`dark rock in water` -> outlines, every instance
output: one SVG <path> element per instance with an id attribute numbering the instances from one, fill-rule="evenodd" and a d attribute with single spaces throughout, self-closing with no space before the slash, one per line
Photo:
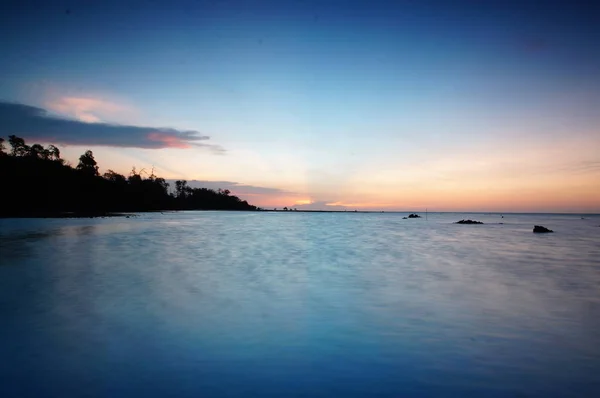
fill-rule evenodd
<path id="1" fill-rule="evenodd" d="M 411 214 L 407 217 L 410 218 L 420 218 L 422 217 L 417 214 L 413 214 L 415 213 Z"/>
<path id="2" fill-rule="evenodd" d="M 533 232 L 536 233 L 550 233 L 554 232 L 554 231 L 547 228 L 543 226 L 540 226 L 536 225 L 535 227 L 534 225 Z"/>
<path id="3" fill-rule="evenodd" d="M 402 219 L 407 219 L 407 217 L 402 217 Z"/>
<path id="4" fill-rule="evenodd" d="M 469 220 L 464 220 L 464 219 L 457 222 L 455 223 L 458 224 L 483 224 L 483 222 L 473 220 L 467 219 Z"/>

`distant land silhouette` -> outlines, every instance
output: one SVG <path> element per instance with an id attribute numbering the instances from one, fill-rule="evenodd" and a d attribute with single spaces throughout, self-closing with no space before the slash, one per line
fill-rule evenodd
<path id="1" fill-rule="evenodd" d="M 168 210 L 241 210 L 252 211 L 260 209 L 232 194 L 227 190 L 189 187 L 186 180 L 176 180 L 174 192 L 169 192 L 169 184 L 162 178 L 155 176 L 153 171 L 147 173 L 133 169 L 128 177 L 109 170 L 101 176 L 93 152 L 89 150 L 82 154 L 76 167 L 70 165 L 61 158 L 59 149 L 52 144 L 45 148 L 39 144 L 27 145 L 22 138 L 12 135 L 8 139 L 10 150 L 4 147 L 5 140 L 0 137 L 0 180 L 2 184 L 2 205 L 0 209 L 0 217 L 100 216 L 123 212 L 138 212 Z"/>

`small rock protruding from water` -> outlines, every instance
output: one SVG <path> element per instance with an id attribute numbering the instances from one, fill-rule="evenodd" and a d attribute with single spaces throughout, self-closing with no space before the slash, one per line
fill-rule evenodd
<path id="1" fill-rule="evenodd" d="M 536 233 L 550 233 L 554 232 L 554 231 L 547 228 L 543 226 L 534 225 L 533 232 Z"/>
<path id="2" fill-rule="evenodd" d="M 484 223 L 479 221 L 467 219 L 464 219 L 457 222 L 455 223 L 458 224 L 466 224 L 471 225 L 478 224 L 482 224 Z"/>
<path id="3" fill-rule="evenodd" d="M 409 215 L 408 218 L 420 218 L 422 217 L 417 214 L 413 213 Z"/>

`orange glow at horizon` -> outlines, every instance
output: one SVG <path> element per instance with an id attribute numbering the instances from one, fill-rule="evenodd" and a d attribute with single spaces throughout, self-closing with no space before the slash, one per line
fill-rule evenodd
<path id="1" fill-rule="evenodd" d="M 299 200 L 296 200 L 294 204 L 297 205 L 306 205 L 314 203 L 314 201 L 310 199 L 303 199 Z"/>
<path id="2" fill-rule="evenodd" d="M 344 207 L 370 208 L 388 208 L 394 206 L 394 204 L 390 203 L 365 202 L 354 202 L 348 203 L 341 201 L 326 203 L 327 206 Z"/>
<path id="3" fill-rule="evenodd" d="M 428 211 L 555 212 L 600 213 L 600 160 L 598 156 L 599 143 L 574 140 L 555 142 L 536 147 L 524 144 L 514 149 L 502 147 L 479 153 L 456 152 L 451 154 L 439 153 L 434 156 L 402 162 L 384 159 L 365 162 L 340 179 L 320 173 L 316 176 L 307 171 L 305 161 L 299 156 L 293 168 L 282 174 L 281 169 L 289 159 L 270 159 L 260 155 L 252 156 L 245 153 L 225 156 L 199 156 L 196 150 L 180 151 L 181 143 L 176 138 L 157 134 L 154 138 L 168 143 L 168 148 L 160 150 L 144 149 L 127 150 L 99 147 L 93 151 L 102 169 L 111 168 L 126 175 L 134 164 L 139 169 L 155 166 L 160 176 L 169 179 L 178 179 L 231 182 L 266 189 L 261 191 L 231 189 L 232 193 L 254 205 L 265 208 L 299 207 L 309 209 L 411 211 Z M 78 157 L 87 147 L 60 147 L 65 158 L 76 164 Z"/>

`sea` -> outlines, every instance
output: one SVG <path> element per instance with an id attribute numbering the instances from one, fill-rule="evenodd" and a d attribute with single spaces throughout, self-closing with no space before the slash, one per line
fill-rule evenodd
<path id="1" fill-rule="evenodd" d="M 600 397 L 600 215 L 556 214 L 429 213 L 418 219 L 403 219 L 408 213 L 204 212 L 143 213 L 130 217 L 60 219 L 0 219 L 0 397 L 544 397 Z M 542 225 L 556 231 L 550 234 L 533 234 L 533 225 Z M 480 220 L 484 225 L 455 225 L 461 219 Z"/>

